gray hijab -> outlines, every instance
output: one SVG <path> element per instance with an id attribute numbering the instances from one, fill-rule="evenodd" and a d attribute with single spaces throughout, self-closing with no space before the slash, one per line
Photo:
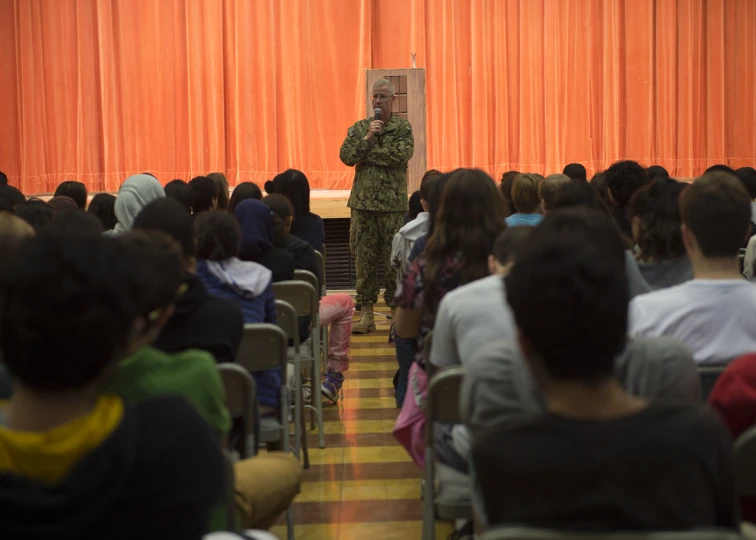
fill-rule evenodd
<path id="1" fill-rule="evenodd" d="M 165 198 L 164 189 L 157 179 L 150 175 L 144 174 L 140 174 L 129 177 L 121 186 L 115 204 L 115 215 L 118 222 L 112 231 L 108 231 L 104 234 L 115 236 L 130 231 L 137 216 L 145 206 L 156 199 Z"/>

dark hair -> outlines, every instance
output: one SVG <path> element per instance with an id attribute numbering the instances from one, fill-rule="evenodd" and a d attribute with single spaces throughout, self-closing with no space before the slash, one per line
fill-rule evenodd
<path id="1" fill-rule="evenodd" d="M 14 211 L 15 206 L 26 201 L 26 198 L 21 191 L 14 187 L 9 185 L 0 185 L 0 201 L 4 202 L 6 207 L 10 208 L 6 211 Z"/>
<path id="2" fill-rule="evenodd" d="M 570 178 L 571 180 L 580 181 L 587 181 L 587 172 L 585 168 L 582 164 L 576 163 L 570 163 L 563 168 L 563 174 Z"/>
<path id="3" fill-rule="evenodd" d="M 99 193 L 94 196 L 88 208 L 88 212 L 95 216 L 100 222 L 104 231 L 112 230 L 115 226 L 117 221 L 114 210 L 116 198 L 114 195 L 103 193 Z"/>
<path id="4" fill-rule="evenodd" d="M 56 214 L 69 210 L 80 210 L 81 208 L 77 205 L 75 201 L 68 196 L 56 195 L 47 202 Z"/>
<path id="5" fill-rule="evenodd" d="M 29 223 L 10 213 L 6 212 L 0 212 L 0 266 L 4 266 L 5 264 L 12 263 L 14 255 L 20 245 L 27 239 L 34 236 L 35 232 Z"/>
<path id="6" fill-rule="evenodd" d="M 86 187 L 83 183 L 75 181 L 63 181 L 57 188 L 53 196 L 66 196 L 72 199 L 80 209 L 86 209 L 87 205 L 87 191 Z"/>
<path id="7" fill-rule="evenodd" d="M 204 176 L 199 176 L 192 179 L 188 184 L 194 194 L 193 214 L 198 214 L 202 212 L 208 211 L 213 209 L 213 200 L 217 201 L 217 188 L 215 182 Z"/>
<path id="8" fill-rule="evenodd" d="M 682 193 L 680 200 L 680 209 L 682 222 L 695 237 L 704 257 L 715 258 L 736 257 L 748 233 L 751 221 L 750 198 L 741 181 L 732 174 L 718 171 L 706 174 L 691 185 Z"/>
<path id="9" fill-rule="evenodd" d="M 442 202 L 433 232 L 429 239 L 424 252 L 425 262 L 424 277 L 425 307 L 434 314 L 440 301 L 439 287 L 442 273 L 448 257 L 461 257 L 462 265 L 459 271 L 460 284 L 465 284 L 488 275 L 488 257 L 491 253 L 494 241 L 506 227 L 504 201 L 491 177 L 481 170 L 473 169 L 457 169 L 450 174 L 448 182 L 443 192 Z"/>
<path id="10" fill-rule="evenodd" d="M 540 199 L 545 203 L 546 209 L 551 210 L 559 190 L 563 185 L 572 181 L 566 174 L 552 174 L 547 177 L 540 183 L 538 191 Z"/>
<path id="11" fill-rule="evenodd" d="M 77 208 L 62 211 L 55 216 L 48 229 L 51 232 L 61 235 L 99 235 L 103 233 L 103 227 L 99 219 L 93 215 L 83 210 Z"/>
<path id="12" fill-rule="evenodd" d="M 649 178 L 645 170 L 641 165 L 634 161 L 627 160 L 625 161 L 619 161 L 611 165 L 605 173 L 606 184 L 617 207 L 626 207 L 632 195 L 639 189 L 650 182 Z"/>
<path id="13" fill-rule="evenodd" d="M 450 179 L 451 173 L 445 173 L 436 177 L 435 181 L 431 183 L 429 199 L 427 199 L 429 210 L 429 226 L 427 234 L 427 238 L 430 239 L 434 231 L 437 218 L 441 205 L 443 195 L 446 185 Z"/>
<path id="14" fill-rule="evenodd" d="M 0 185 L 7 185 L 8 183 L 8 178 L 6 174 L 4 172 L 0 171 Z"/>
<path id="15" fill-rule="evenodd" d="M 229 186 L 228 181 L 224 174 L 220 172 L 213 172 L 206 176 L 216 184 L 216 192 L 217 208 L 223 210 L 227 209 L 229 200 Z"/>
<path id="16" fill-rule="evenodd" d="M 541 175 L 528 173 L 519 175 L 513 181 L 511 193 L 511 198 L 518 213 L 530 214 L 539 212 L 540 205 L 539 188 L 544 179 Z"/>
<path id="17" fill-rule="evenodd" d="M 436 178 L 442 174 L 441 172 L 435 169 L 429 169 L 423 176 L 421 180 L 419 190 L 421 199 L 427 202 L 429 199 L 431 187 Z"/>
<path id="18" fill-rule="evenodd" d="M 606 183 L 606 176 L 605 172 L 597 172 L 592 178 L 590 182 L 590 186 L 594 189 L 601 199 L 607 206 L 611 206 L 611 202 L 609 198 L 608 191 L 608 187 Z"/>
<path id="19" fill-rule="evenodd" d="M 736 170 L 734 174 L 739 178 L 748 192 L 751 199 L 756 199 L 756 169 L 749 167 L 743 167 Z"/>
<path id="20" fill-rule="evenodd" d="M 513 202 L 511 193 L 514 180 L 521 173 L 513 170 L 503 173 L 499 188 L 504 198 L 509 215 L 515 214 L 517 211 Z"/>
<path id="21" fill-rule="evenodd" d="M 679 257 L 685 254 L 685 247 L 682 239 L 679 200 L 680 195 L 687 185 L 670 179 L 658 178 L 650 184 L 637 191 L 632 197 L 628 206 L 630 217 L 639 217 L 639 223 L 638 236 L 635 240 L 641 251 L 640 255 L 642 259 L 656 262 Z"/>
<path id="22" fill-rule="evenodd" d="M 234 187 L 228 207 L 228 211 L 232 215 L 237 205 L 245 200 L 251 199 L 260 200 L 262 199 L 262 192 L 258 186 L 251 182 L 244 182 Z"/>
<path id="23" fill-rule="evenodd" d="M 408 204 L 408 208 L 407 221 L 411 221 L 415 219 L 423 210 L 421 199 L 420 190 L 413 192 L 409 199 Z"/>
<path id="24" fill-rule="evenodd" d="M 664 167 L 657 165 L 653 165 L 647 168 L 647 173 L 649 178 L 653 180 L 659 178 L 665 178 L 669 180 L 670 176 L 668 172 Z"/>
<path id="25" fill-rule="evenodd" d="M 706 169 L 704 175 L 715 172 L 723 172 L 727 173 L 734 174 L 734 170 L 728 166 L 723 164 L 716 164 Z"/>
<path id="26" fill-rule="evenodd" d="M 158 231 L 164 233 L 177 242 L 181 249 L 183 262 L 185 265 L 195 256 L 194 224 L 191 217 L 180 202 L 171 198 L 155 200 L 146 205 L 136 217 L 133 224 L 133 230 Z"/>
<path id="27" fill-rule="evenodd" d="M 499 234 L 493 245 L 492 252 L 495 259 L 502 265 L 516 262 L 519 258 L 523 250 L 528 244 L 534 227 L 517 226 L 519 227 L 509 227 Z"/>
<path id="28" fill-rule="evenodd" d="M 194 208 L 195 194 L 193 189 L 185 182 L 179 179 L 175 179 L 168 183 L 164 188 L 166 197 L 177 201 L 185 209 L 187 213 L 191 214 Z"/>
<path id="29" fill-rule="evenodd" d="M 214 261 L 223 261 L 239 255 L 241 232 L 239 224 L 234 215 L 223 211 L 209 211 L 198 216 L 194 223 L 197 242 L 197 258 Z"/>
<path id="30" fill-rule="evenodd" d="M 590 209 L 601 213 L 611 220 L 611 211 L 598 194 L 591 184 L 579 182 L 570 182 L 559 187 L 554 198 L 553 206 L 550 210 L 555 210 L 578 207 Z"/>
<path id="31" fill-rule="evenodd" d="M 275 176 L 272 182 L 266 182 L 265 186 L 267 194 L 274 193 L 286 196 L 291 202 L 294 209 L 294 219 L 292 223 L 292 233 L 300 232 L 298 218 L 306 215 L 310 213 L 310 186 L 307 178 L 301 171 L 294 169 L 289 169 Z M 273 191 L 268 190 L 269 184 L 272 184 Z"/>
<path id="32" fill-rule="evenodd" d="M 262 202 L 270 209 L 274 227 L 274 244 L 278 247 L 283 247 L 287 233 L 285 226 L 285 219 L 294 216 L 294 210 L 291 201 L 285 196 L 278 194 L 272 194 L 265 197 Z"/>
<path id="33" fill-rule="evenodd" d="M 53 393 L 82 388 L 96 380 L 107 366 L 120 359 L 126 350 L 133 322 L 138 315 L 138 307 L 132 298 L 126 281 L 139 264 L 125 256 L 119 246 L 112 239 L 99 235 L 75 235 L 63 237 L 44 234 L 26 241 L 17 252 L 13 263 L 0 276 L 0 346 L 4 362 L 13 376 L 23 384 L 39 392 Z"/>
<path id="34" fill-rule="evenodd" d="M 16 215 L 26 221 L 38 232 L 42 230 L 52 222 L 54 215 L 54 210 L 48 203 L 37 198 L 32 198 L 21 203 L 15 206 L 14 211 Z"/>
<path id="35" fill-rule="evenodd" d="M 176 302 L 178 293 L 183 280 L 183 269 L 180 249 L 177 243 L 167 235 L 158 231 L 133 231 L 117 236 L 116 241 L 120 244 L 129 259 L 139 262 L 134 267 L 128 281 L 131 289 L 132 296 L 139 307 L 140 315 L 150 321 L 150 315 L 154 310 L 166 307 Z"/>
<path id="36" fill-rule="evenodd" d="M 505 281 L 507 298 L 518 327 L 528 340 L 551 377 L 556 380 L 580 380 L 596 382 L 612 377 L 614 370 L 614 356 L 622 350 L 627 329 L 628 293 L 622 240 L 615 227 L 601 214 L 583 209 L 570 209 L 550 213 L 533 232 L 530 241 Z"/>

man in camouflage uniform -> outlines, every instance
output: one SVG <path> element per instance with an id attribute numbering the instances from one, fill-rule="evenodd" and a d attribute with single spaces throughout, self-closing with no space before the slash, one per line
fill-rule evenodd
<path id="1" fill-rule="evenodd" d="M 362 307 L 360 321 L 353 326 L 353 333 L 362 334 L 375 330 L 373 311 L 380 290 L 377 278 L 378 263 L 382 258 L 385 272 L 385 289 L 384 298 L 388 306 L 394 306 L 396 272 L 390 261 L 392 238 L 403 224 L 403 216 L 407 206 L 407 165 L 414 152 L 414 140 L 409 122 L 391 114 L 395 91 L 391 82 L 381 79 L 374 84 L 372 97 L 373 107 L 382 109 L 381 120 L 370 118 L 358 121 L 349 129 L 340 151 L 340 158 L 344 164 L 355 167 L 355 178 L 348 205 L 351 210 L 350 247 L 356 261 L 356 300 Z"/>

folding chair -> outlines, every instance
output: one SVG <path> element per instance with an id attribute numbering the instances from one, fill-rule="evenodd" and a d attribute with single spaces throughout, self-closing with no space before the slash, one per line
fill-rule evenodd
<path id="1" fill-rule="evenodd" d="M 435 540 L 435 523 L 436 517 L 443 520 L 472 519 L 472 509 L 470 501 L 460 502 L 443 500 L 437 495 L 435 487 L 436 475 L 436 467 L 434 451 L 434 424 L 437 422 L 458 424 L 463 422 L 459 408 L 459 395 L 465 371 L 464 367 L 453 367 L 439 370 L 429 382 L 425 407 L 426 422 L 425 427 L 425 484 L 423 502 L 423 540 Z"/>
<path id="2" fill-rule="evenodd" d="M 295 365 L 294 373 L 295 385 L 295 447 L 294 452 L 298 459 L 300 458 L 300 443 L 304 453 L 304 468 L 309 469 L 309 455 L 307 445 L 307 434 L 304 428 L 303 399 L 303 393 L 301 371 L 298 366 L 300 354 L 299 331 L 298 323 L 296 312 L 292 305 L 282 300 L 275 300 L 277 319 L 278 324 L 285 333 L 288 339 L 293 345 L 294 356 L 287 359 Z"/>
<path id="3" fill-rule="evenodd" d="M 284 281 L 273 283 L 274 296 L 278 300 L 282 300 L 292 305 L 298 316 L 311 316 L 311 329 L 309 338 L 303 345 L 310 349 L 308 353 L 300 352 L 299 361 L 294 363 L 300 371 L 306 363 L 312 363 L 312 394 L 311 399 L 313 403 L 304 407 L 316 413 L 319 436 L 319 448 L 325 448 L 325 441 L 323 427 L 322 402 L 320 395 L 319 386 L 321 382 L 319 326 L 319 295 L 316 288 L 310 283 L 302 281 Z M 295 377 L 301 378 L 301 373 L 295 373 Z M 314 278 L 313 274 L 307 273 Z"/>
<path id="4" fill-rule="evenodd" d="M 244 429 L 244 434 L 235 441 L 233 436 L 229 438 L 229 451 L 237 450 L 241 459 L 257 454 L 256 444 L 248 453 L 247 442 L 248 436 L 253 436 L 254 441 L 259 441 L 259 410 L 257 402 L 257 394 L 255 381 L 247 370 L 236 364 L 224 363 L 217 366 L 224 386 L 226 401 L 226 406 L 232 418 L 242 418 Z"/>
<path id="5" fill-rule="evenodd" d="M 741 535 L 730 530 L 712 529 L 675 532 L 621 532 L 587 533 L 564 532 L 517 526 L 507 526 L 489 530 L 481 536 L 481 540 L 738 540 L 743 538 Z"/>
<path id="6" fill-rule="evenodd" d="M 744 497 L 751 497 L 756 496 L 756 425 L 742 433 L 735 442 L 734 447 L 734 462 L 736 490 L 739 496 Z"/>
<path id="7" fill-rule="evenodd" d="M 719 376 L 723 373 L 727 366 L 727 364 L 723 364 L 721 365 L 714 365 L 698 366 L 697 370 L 700 378 L 702 394 L 701 392 L 703 401 L 707 401 L 709 395 L 713 389 Z"/>
<path id="8" fill-rule="evenodd" d="M 320 287 L 320 293 L 321 299 L 327 295 L 326 276 L 326 248 L 324 244 L 322 254 L 316 250 L 315 253 L 321 269 L 319 277 Z M 323 325 L 321 328 L 321 337 L 323 364 L 324 367 L 327 362 L 329 347 L 329 329 L 327 325 Z"/>
<path id="9" fill-rule="evenodd" d="M 281 441 L 283 453 L 289 453 L 288 428 L 288 420 L 289 402 L 287 379 L 288 341 L 285 333 L 278 325 L 263 323 L 255 324 L 245 324 L 241 342 L 237 354 L 237 363 L 245 369 L 252 373 L 277 368 L 281 368 L 281 377 L 279 418 L 262 418 L 260 424 L 260 438 L 255 441 L 256 445 L 269 442 Z M 287 531 L 288 540 L 293 540 L 294 536 L 293 514 L 291 506 L 286 511 Z"/>

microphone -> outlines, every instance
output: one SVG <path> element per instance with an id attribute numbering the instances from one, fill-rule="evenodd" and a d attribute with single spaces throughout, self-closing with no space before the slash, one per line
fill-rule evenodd
<path id="1" fill-rule="evenodd" d="M 374 111 L 374 120 L 377 121 L 381 119 L 382 113 L 382 109 L 380 108 L 375 108 Z"/>

